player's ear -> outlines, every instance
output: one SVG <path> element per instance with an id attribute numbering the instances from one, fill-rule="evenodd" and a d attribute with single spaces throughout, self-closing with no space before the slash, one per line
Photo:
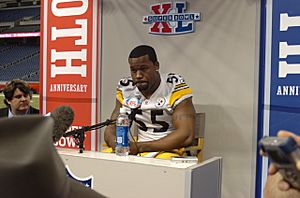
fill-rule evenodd
<path id="1" fill-rule="evenodd" d="M 154 64 L 156 72 L 157 71 L 159 70 L 159 62 L 157 60 Z"/>
<path id="2" fill-rule="evenodd" d="M 11 105 L 11 101 L 10 101 L 6 99 L 4 100 L 10 105 Z"/>

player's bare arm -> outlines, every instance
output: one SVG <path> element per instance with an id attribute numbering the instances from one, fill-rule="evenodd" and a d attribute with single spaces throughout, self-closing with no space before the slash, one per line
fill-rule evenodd
<path id="1" fill-rule="evenodd" d="M 137 152 L 158 151 L 166 151 L 178 148 L 189 146 L 191 144 L 195 134 L 195 110 L 192 102 L 192 98 L 188 98 L 183 101 L 179 104 L 177 106 L 174 111 L 172 118 L 173 124 L 176 130 L 165 137 L 158 140 L 146 142 L 137 142 L 137 144 L 131 144 L 130 150 L 132 154 L 136 154 Z"/>
<path id="2" fill-rule="evenodd" d="M 115 148 L 116 136 L 116 128 L 115 124 L 114 124 L 107 126 L 104 133 L 104 139 L 106 143 L 109 147 Z M 117 99 L 116 102 L 115 107 L 112 113 L 110 118 L 111 120 L 115 120 L 118 117 L 120 108 L 122 106 L 120 102 Z"/>

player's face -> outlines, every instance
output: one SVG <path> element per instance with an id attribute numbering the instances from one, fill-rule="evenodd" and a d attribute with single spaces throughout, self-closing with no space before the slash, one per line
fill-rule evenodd
<path id="1" fill-rule="evenodd" d="M 156 81 L 158 77 L 159 76 L 157 71 L 159 66 L 158 67 L 158 62 L 154 63 L 150 60 L 149 59 L 148 55 L 146 55 L 136 58 L 129 58 L 129 62 L 131 73 L 132 78 L 138 89 L 142 92 L 152 91 L 150 90 L 156 82 Z"/>
<path id="2" fill-rule="evenodd" d="M 10 105 L 12 113 L 16 115 L 18 115 L 25 114 L 29 108 L 30 104 L 30 95 L 28 94 L 23 93 L 22 91 L 17 88 L 14 93 L 13 97 L 9 102 L 7 99 L 7 101 Z"/>

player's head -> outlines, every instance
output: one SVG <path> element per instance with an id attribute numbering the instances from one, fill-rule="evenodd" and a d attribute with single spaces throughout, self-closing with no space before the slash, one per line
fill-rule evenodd
<path id="1" fill-rule="evenodd" d="M 4 103 L 9 107 L 13 114 L 17 115 L 24 114 L 28 111 L 30 103 L 31 97 L 32 99 L 32 94 L 31 90 L 29 86 L 25 81 L 17 79 L 8 82 L 3 90 L 4 96 L 5 96 Z"/>
<path id="2" fill-rule="evenodd" d="M 129 57 L 130 58 L 138 58 L 145 55 L 148 55 L 150 61 L 152 61 L 154 65 L 157 61 L 157 56 L 155 51 L 153 47 L 146 45 L 140 45 L 136 47 L 130 52 Z"/>
<path id="3" fill-rule="evenodd" d="M 130 52 L 128 60 L 129 62 L 131 73 L 132 78 L 134 82 L 138 88 L 141 92 L 150 92 L 155 91 L 157 83 L 161 82 L 160 81 L 159 72 L 158 73 L 159 67 L 159 62 L 158 62 L 155 50 L 150 46 L 145 45 L 141 45 L 136 47 Z"/>

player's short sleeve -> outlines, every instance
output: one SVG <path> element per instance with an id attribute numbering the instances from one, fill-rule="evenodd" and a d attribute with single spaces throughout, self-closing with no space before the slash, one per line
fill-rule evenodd
<path id="1" fill-rule="evenodd" d="M 124 77 L 126 78 L 122 78 L 118 83 L 116 91 L 116 98 L 122 105 L 124 101 L 124 94 L 130 90 L 133 90 L 134 89 L 133 80 L 129 77 Z"/>
<path id="2" fill-rule="evenodd" d="M 121 89 L 120 91 L 119 87 L 118 89 L 117 87 L 116 94 L 116 98 L 122 105 L 124 100 L 123 94 Z"/>
<path id="3" fill-rule="evenodd" d="M 189 86 L 185 81 L 183 77 L 177 74 L 170 73 L 169 75 L 168 73 L 167 83 L 170 83 L 172 86 L 172 91 L 169 99 L 169 103 L 173 109 L 180 103 L 184 100 L 193 96 L 192 91 L 192 90 Z"/>

